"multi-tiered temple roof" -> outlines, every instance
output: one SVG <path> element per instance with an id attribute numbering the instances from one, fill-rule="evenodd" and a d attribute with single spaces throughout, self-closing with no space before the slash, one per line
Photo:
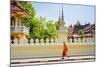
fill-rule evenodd
<path id="1" fill-rule="evenodd" d="M 76 37 L 80 37 L 80 30 L 82 32 L 84 37 L 92 37 L 95 33 L 95 24 L 91 24 L 89 23 L 82 25 L 81 26 L 80 22 L 77 22 L 76 26 L 75 24 L 74 27 L 69 27 L 69 29 L 67 30 L 73 29 L 72 36 Z M 70 33 L 69 31 L 68 33 Z"/>

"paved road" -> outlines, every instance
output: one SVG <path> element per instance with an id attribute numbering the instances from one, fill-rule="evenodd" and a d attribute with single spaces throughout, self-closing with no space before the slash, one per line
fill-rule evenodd
<path id="1" fill-rule="evenodd" d="M 25 58 L 21 59 L 23 58 L 19 59 L 15 59 L 11 60 L 11 66 L 17 66 L 30 65 L 36 65 L 40 64 L 38 65 L 45 64 L 49 64 L 62 63 L 70 63 L 74 62 L 72 63 L 79 62 L 84 62 L 91 61 L 95 61 L 95 56 L 71 56 L 69 57 L 65 57 L 64 61 L 63 59 L 62 61 L 61 57 L 50 57 L 46 58 L 48 57 L 40 58 Z"/>

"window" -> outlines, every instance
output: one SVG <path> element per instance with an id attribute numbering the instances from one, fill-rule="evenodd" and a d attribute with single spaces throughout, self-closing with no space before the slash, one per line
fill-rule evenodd
<path id="1" fill-rule="evenodd" d="M 11 26 L 15 26 L 15 17 L 13 15 L 11 18 Z"/>

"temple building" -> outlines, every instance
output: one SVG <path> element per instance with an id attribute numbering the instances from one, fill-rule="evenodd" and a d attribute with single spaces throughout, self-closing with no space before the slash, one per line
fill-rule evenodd
<path id="1" fill-rule="evenodd" d="M 74 27 L 70 26 L 69 25 L 68 31 L 70 32 L 67 32 L 71 35 L 68 35 L 68 38 L 73 38 L 71 39 L 76 38 L 82 38 L 80 37 L 85 38 L 91 37 L 89 38 L 93 37 L 94 39 L 95 33 L 95 24 L 91 24 L 89 23 L 82 25 L 80 24 L 79 19 L 76 24 L 77 25 L 72 26 Z"/>
<path id="2" fill-rule="evenodd" d="M 16 1 L 12 0 L 11 3 L 11 7 L 10 5 L 11 9 L 10 8 L 11 12 L 10 19 L 11 19 L 10 26 L 11 35 L 11 39 L 18 38 L 16 39 L 20 38 L 24 38 L 28 33 L 29 35 L 29 28 L 26 27 L 22 25 L 22 20 L 23 18 L 27 18 L 29 15 L 25 9 Z"/>
<path id="3" fill-rule="evenodd" d="M 72 42 L 74 42 L 75 37 L 76 39 L 81 38 L 79 39 L 88 38 L 95 38 L 95 22 L 94 24 L 86 23 L 88 24 L 81 25 L 79 20 L 77 20 L 76 24 L 72 26 L 72 25 L 67 26 L 69 27 L 65 27 L 64 17 L 63 6 L 62 9 L 61 14 L 59 14 L 59 20 L 58 20 L 56 25 L 57 33 L 57 39 L 58 43 L 61 43 L 65 41 L 66 42 L 70 41 L 68 40 L 71 39 L 72 39 Z"/>
<path id="4" fill-rule="evenodd" d="M 67 27 L 65 27 L 64 16 L 63 8 L 62 6 L 61 15 L 59 11 L 59 19 L 57 23 L 58 23 L 57 30 L 57 39 L 58 43 L 62 43 L 62 42 L 66 41 L 67 37 Z"/>

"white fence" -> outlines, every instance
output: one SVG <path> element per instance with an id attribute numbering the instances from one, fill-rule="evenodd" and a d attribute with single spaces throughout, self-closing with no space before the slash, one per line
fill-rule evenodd
<path id="1" fill-rule="evenodd" d="M 71 44 L 95 44 L 95 39 L 91 37 L 89 38 L 84 38 L 81 40 L 80 38 L 68 39 L 70 40 L 66 39 L 63 41 L 58 40 L 60 39 L 47 39 L 49 38 L 45 39 L 33 39 L 27 40 L 29 39 L 24 39 L 16 40 L 18 39 L 11 40 L 11 45 L 56 45 L 54 44 L 58 45 L 63 43 L 64 42 Z"/>

